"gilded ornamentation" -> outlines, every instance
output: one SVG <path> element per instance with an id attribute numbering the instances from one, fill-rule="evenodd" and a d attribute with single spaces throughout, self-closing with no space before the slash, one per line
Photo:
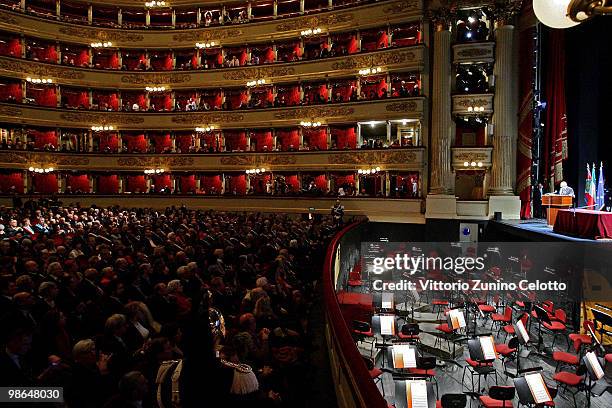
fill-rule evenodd
<path id="1" fill-rule="evenodd" d="M 193 165 L 194 161 L 194 157 L 179 157 L 164 156 L 160 157 L 122 157 L 117 160 L 117 165 L 124 167 L 181 167 Z"/>
<path id="2" fill-rule="evenodd" d="M 345 14 L 335 14 L 315 16 L 311 16 L 288 20 L 287 22 L 276 25 L 276 31 L 282 32 L 287 31 L 301 30 L 301 29 L 335 25 L 341 23 L 346 23 L 354 20 L 354 15 L 350 13 Z"/>
<path id="3" fill-rule="evenodd" d="M 371 55 L 364 55 L 346 58 L 342 61 L 337 62 L 332 65 L 332 69 L 336 70 L 343 69 L 354 69 L 381 65 L 404 64 L 414 61 L 417 57 L 414 51 L 394 51 Z"/>
<path id="4" fill-rule="evenodd" d="M 24 112 L 20 109 L 12 106 L 6 105 L 0 105 L 0 115 L 11 116 L 21 116 Z"/>
<path id="5" fill-rule="evenodd" d="M 154 84 L 152 85 L 163 84 L 174 84 L 183 83 L 191 81 L 191 75 L 187 74 L 179 73 L 175 73 L 171 74 L 132 74 L 124 75 L 120 78 L 122 83 L 141 85 L 147 85 Z"/>
<path id="6" fill-rule="evenodd" d="M 274 115 L 276 119 L 288 119 L 315 118 L 315 119 L 327 117 L 340 117 L 349 116 L 354 113 L 354 109 L 351 107 L 310 107 L 306 108 L 289 109 L 277 112 Z"/>
<path id="7" fill-rule="evenodd" d="M 140 124 L 144 122 L 144 117 L 131 114 L 103 113 L 72 112 L 71 112 L 69 113 L 61 113 L 60 118 L 66 121 L 79 123 L 98 124 Z"/>
<path id="8" fill-rule="evenodd" d="M 243 155 L 239 155 L 225 156 L 220 159 L 220 163 L 223 165 L 242 166 L 278 165 L 291 165 L 296 163 L 297 159 L 295 155 L 264 154 L 245 154 Z"/>
<path id="9" fill-rule="evenodd" d="M 237 113 L 222 113 L 212 112 L 210 113 L 191 114 L 185 115 L 175 115 L 171 118 L 173 123 L 190 124 L 202 124 L 221 123 L 225 123 L 240 122 L 244 120 L 244 115 Z"/>
<path id="10" fill-rule="evenodd" d="M 223 74 L 224 79 L 231 80 L 245 80 L 275 77 L 292 75 L 295 73 L 295 69 L 292 67 L 260 67 L 256 68 L 249 68 L 238 70 L 234 70 L 228 71 Z"/>
<path id="11" fill-rule="evenodd" d="M 458 51 L 457 54 L 458 56 L 466 58 L 470 58 L 486 56 L 492 56 L 492 48 L 466 48 Z"/>
<path id="12" fill-rule="evenodd" d="M 2 11 L 0 11 L 0 22 L 4 23 L 8 25 L 19 25 L 18 21 L 14 16 L 9 13 Z"/>
<path id="13" fill-rule="evenodd" d="M 368 152 L 346 153 L 330 154 L 328 157 L 328 163 L 333 164 L 349 164 L 362 165 L 385 164 L 404 164 L 417 161 L 417 155 L 414 151 L 408 150 L 390 150 L 388 151 L 372 151 Z"/>
<path id="14" fill-rule="evenodd" d="M 389 112 L 413 112 L 417 110 L 418 106 L 416 102 L 414 101 L 406 101 L 404 102 L 394 103 L 386 105 L 385 109 Z"/>
<path id="15" fill-rule="evenodd" d="M 490 156 L 485 153 L 473 152 L 460 152 L 455 155 L 455 160 L 458 161 L 462 162 L 467 161 L 469 162 L 474 161 L 485 161 L 490 160 Z"/>
<path id="16" fill-rule="evenodd" d="M 29 62 L 0 58 L 0 70 L 8 71 L 16 73 L 27 74 L 42 77 L 51 77 L 65 79 L 83 79 L 86 75 L 82 72 L 74 69 L 70 69 L 28 61 Z"/>
<path id="17" fill-rule="evenodd" d="M 90 162 L 89 158 L 75 155 L 68 155 L 44 153 L 28 152 L 19 153 L 11 152 L 8 152 L 0 154 L 0 161 L 5 163 L 20 164 L 40 163 L 41 164 L 59 166 L 84 166 L 89 164 Z"/>
<path id="18" fill-rule="evenodd" d="M 173 41 L 180 42 L 189 42 L 204 41 L 219 40 L 231 38 L 236 38 L 242 36 L 243 32 L 240 28 L 220 28 L 218 29 L 211 29 L 194 31 L 190 31 L 179 33 L 173 35 Z"/>
<path id="19" fill-rule="evenodd" d="M 105 41 L 118 42 L 142 42 L 144 39 L 144 35 L 127 31 L 119 30 L 114 30 L 104 29 L 104 30 L 85 27 L 80 27 L 70 25 L 72 26 L 63 26 L 59 28 L 59 32 L 66 35 L 83 38 Z"/>
<path id="20" fill-rule="evenodd" d="M 457 100 L 454 102 L 455 106 L 462 108 L 465 108 L 477 106 L 488 106 L 490 102 L 490 100 L 482 98 L 463 98 L 459 99 L 455 99 Z"/>
<path id="21" fill-rule="evenodd" d="M 26 155 L 28 154 L 20 154 L 12 152 L 3 152 L 1 153 L 0 154 L 0 162 L 4 163 L 19 164 L 26 164 L 30 162 L 30 161 Z"/>
<path id="22" fill-rule="evenodd" d="M 452 24 L 456 21 L 457 13 L 456 3 L 451 0 L 439 0 L 435 1 L 432 1 L 426 14 L 436 27 L 436 31 L 448 30 L 451 24 Z"/>
<path id="23" fill-rule="evenodd" d="M 486 8 L 488 15 L 492 16 L 493 20 L 500 22 L 503 24 L 507 24 L 514 19 L 514 17 L 520 13 L 522 5 L 523 0 L 501 0 L 494 3 Z"/>
<path id="24" fill-rule="evenodd" d="M 384 8 L 383 11 L 385 14 L 389 14 L 402 13 L 407 11 L 412 10 L 418 9 L 418 2 L 415 0 L 402 0 L 404 1 L 397 2 L 389 5 Z"/>

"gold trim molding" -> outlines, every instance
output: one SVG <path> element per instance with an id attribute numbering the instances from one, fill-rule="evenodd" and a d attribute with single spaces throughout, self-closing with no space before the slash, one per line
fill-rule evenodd
<path id="1" fill-rule="evenodd" d="M 452 147 L 452 165 L 455 170 L 484 170 L 489 169 L 492 165 L 492 153 L 493 147 L 489 146 L 484 147 Z M 471 163 L 472 162 L 483 162 L 483 167 L 464 167 L 465 162 Z"/>
<path id="2" fill-rule="evenodd" d="M 494 50 L 495 46 L 495 42 L 483 42 L 481 43 L 475 43 L 457 44 L 453 46 L 454 63 L 478 62 L 493 63 L 495 55 Z"/>
<path id="3" fill-rule="evenodd" d="M 452 101 L 453 103 L 452 110 L 453 115 L 491 115 L 493 112 L 493 106 L 494 94 L 467 94 L 465 95 L 452 95 Z M 469 107 L 484 107 L 484 111 L 469 111 Z"/>

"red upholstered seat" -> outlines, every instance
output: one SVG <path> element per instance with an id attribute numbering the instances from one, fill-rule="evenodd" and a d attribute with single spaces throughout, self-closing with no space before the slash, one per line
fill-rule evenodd
<path id="1" fill-rule="evenodd" d="M 522 301 L 517 301 L 515 302 L 518 307 L 523 308 L 525 307 L 525 303 Z"/>
<path id="2" fill-rule="evenodd" d="M 493 365 L 492 362 L 486 362 L 482 363 L 471 359 L 470 358 L 466 358 L 466 363 L 472 367 L 476 368 L 477 367 L 482 367 L 491 366 Z"/>
<path id="3" fill-rule="evenodd" d="M 579 356 L 569 353 L 560 351 L 556 351 L 554 352 L 553 353 L 553 360 L 559 362 L 561 362 L 572 365 L 577 365 L 579 362 Z"/>
<path id="4" fill-rule="evenodd" d="M 515 334 L 515 330 L 513 325 L 507 325 L 503 327 L 503 329 L 507 334 L 511 335 Z"/>
<path id="5" fill-rule="evenodd" d="M 436 325 L 436 330 L 440 331 L 444 333 L 449 334 L 453 333 L 453 329 L 449 327 L 450 326 L 446 323 L 445 323 L 437 326 Z"/>
<path id="6" fill-rule="evenodd" d="M 506 401 L 504 406 L 504 401 L 498 400 L 493 399 L 488 396 L 480 396 L 479 399 L 481 404 L 486 408 L 504 408 L 502 407 L 510 408 L 514 406 L 511 401 Z"/>
<path id="7" fill-rule="evenodd" d="M 407 335 L 400 332 L 398 335 L 399 339 L 406 340 L 420 340 L 419 335 Z"/>
<path id="8" fill-rule="evenodd" d="M 491 319 L 494 321 L 507 323 L 511 322 L 512 318 L 512 310 L 511 308 L 507 306 L 504 311 L 504 312 L 503 316 L 502 314 L 495 313 L 491 315 Z"/>
<path id="9" fill-rule="evenodd" d="M 434 305 L 442 306 L 446 306 L 449 305 L 449 302 L 445 300 L 434 299 L 432 303 Z"/>
<path id="10" fill-rule="evenodd" d="M 409 368 L 409 373 L 419 375 L 435 376 L 436 374 L 435 370 L 431 369 L 429 370 L 418 368 Z"/>
<path id="11" fill-rule="evenodd" d="M 552 321 L 550 324 L 546 322 L 543 322 L 543 326 L 549 330 L 554 331 L 561 331 L 566 329 L 566 325 L 558 321 Z"/>
<path id="12" fill-rule="evenodd" d="M 370 330 L 366 332 L 355 330 L 353 330 L 353 333 L 364 336 L 369 337 L 373 337 L 374 335 L 372 329 L 370 329 Z"/>
<path id="13" fill-rule="evenodd" d="M 573 373 L 567 372 L 562 371 L 555 374 L 553 377 L 554 380 L 563 384 L 571 386 L 576 386 L 582 382 L 583 378 L 582 376 L 577 375 Z"/>
<path id="14" fill-rule="evenodd" d="M 608 353 L 610 354 L 606 354 L 605 357 L 606 362 L 612 362 L 612 353 Z"/>
<path id="15" fill-rule="evenodd" d="M 497 352 L 498 353 L 504 356 L 507 356 L 515 352 L 517 348 L 511 348 L 506 344 L 501 343 L 503 344 L 495 344 L 495 348 Z"/>
<path id="16" fill-rule="evenodd" d="M 496 309 L 494 306 L 486 304 L 482 304 L 477 307 L 484 313 L 491 313 L 497 310 Z"/>

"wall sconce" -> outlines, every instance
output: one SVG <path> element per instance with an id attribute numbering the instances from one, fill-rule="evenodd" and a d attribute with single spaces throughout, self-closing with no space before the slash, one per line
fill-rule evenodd
<path id="1" fill-rule="evenodd" d="M 28 168 L 29 171 L 35 173 L 49 173 L 54 171 L 54 168 L 52 167 L 44 168 L 32 167 L 32 166 Z"/>
<path id="2" fill-rule="evenodd" d="M 322 33 L 322 29 L 317 27 L 318 28 L 303 30 L 301 32 L 301 36 L 309 36 L 316 35 Z"/>
<path id="3" fill-rule="evenodd" d="M 249 169 L 245 171 L 247 175 L 248 174 L 258 174 L 265 173 L 267 170 L 264 168 L 257 168 L 255 169 Z"/>
<path id="4" fill-rule="evenodd" d="M 110 131 L 114 130 L 114 126 L 110 125 L 105 125 L 103 126 L 91 126 L 91 130 L 95 132 L 106 131 Z"/>
<path id="5" fill-rule="evenodd" d="M 357 72 L 359 72 L 359 75 L 366 76 L 376 74 L 382 72 L 382 68 L 380 67 L 374 67 L 372 68 L 367 68 L 361 69 Z"/>
<path id="6" fill-rule="evenodd" d="M 317 121 L 301 121 L 300 124 L 300 126 L 305 127 L 312 127 L 314 128 L 319 127 L 321 126 L 321 122 Z"/>
<path id="7" fill-rule="evenodd" d="M 380 172 L 381 168 L 379 167 L 371 167 L 373 168 L 363 169 L 358 169 L 358 174 L 365 175 L 375 174 L 379 172 Z"/>
<path id="8" fill-rule="evenodd" d="M 209 132 L 213 130 L 214 130 L 214 126 L 207 126 L 205 127 L 197 127 L 195 128 L 195 132 L 200 133 Z"/>
<path id="9" fill-rule="evenodd" d="M 195 48 L 203 49 L 213 47 L 217 45 L 218 44 L 213 41 L 210 41 L 212 42 L 202 43 L 196 42 L 195 46 L 197 47 Z"/>
<path id="10" fill-rule="evenodd" d="M 536 16 L 543 24 L 553 28 L 568 28 L 579 24 L 595 16 L 600 15 L 612 14 L 612 5 L 606 0 L 533 0 L 533 9 Z"/>
<path id="11" fill-rule="evenodd" d="M 484 112 L 485 108 L 483 106 L 479 106 L 473 107 L 474 106 L 469 106 L 467 109 L 468 112 Z"/>
<path id="12" fill-rule="evenodd" d="M 261 85 L 266 84 L 266 80 L 264 79 L 257 79 L 259 80 L 248 81 L 246 84 L 247 87 L 253 87 Z"/>
<path id="13" fill-rule="evenodd" d="M 145 7 L 150 8 L 160 7 L 164 7 L 166 6 L 166 2 L 162 0 L 160 1 L 155 0 L 151 1 L 145 2 Z"/>
<path id="14" fill-rule="evenodd" d="M 112 46 L 112 42 L 108 41 L 110 42 L 93 42 L 89 45 L 93 48 L 107 48 Z"/>
<path id="15" fill-rule="evenodd" d="M 162 92 L 166 90 L 166 88 L 165 86 L 161 86 L 149 87 L 148 86 L 144 89 L 148 92 Z"/>
<path id="16" fill-rule="evenodd" d="M 37 78 L 27 77 L 26 80 L 28 82 L 38 84 L 49 84 L 53 83 L 53 80 L 50 78 Z"/>
<path id="17" fill-rule="evenodd" d="M 477 162 L 473 161 L 470 162 L 466 161 L 463 163 L 465 168 L 481 168 L 483 167 L 483 163 L 481 161 Z"/>
<path id="18" fill-rule="evenodd" d="M 161 174 L 165 172 L 166 171 L 162 168 L 157 168 L 153 169 L 145 169 L 144 172 L 146 174 Z"/>

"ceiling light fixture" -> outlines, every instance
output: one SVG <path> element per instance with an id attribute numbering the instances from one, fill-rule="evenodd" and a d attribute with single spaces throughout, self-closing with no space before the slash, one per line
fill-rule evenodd
<path id="1" fill-rule="evenodd" d="M 553 28 L 568 28 L 579 24 L 595 16 L 601 15 L 612 14 L 612 3 L 608 0 L 533 0 L 533 8 L 536 16 L 543 24 Z"/>

